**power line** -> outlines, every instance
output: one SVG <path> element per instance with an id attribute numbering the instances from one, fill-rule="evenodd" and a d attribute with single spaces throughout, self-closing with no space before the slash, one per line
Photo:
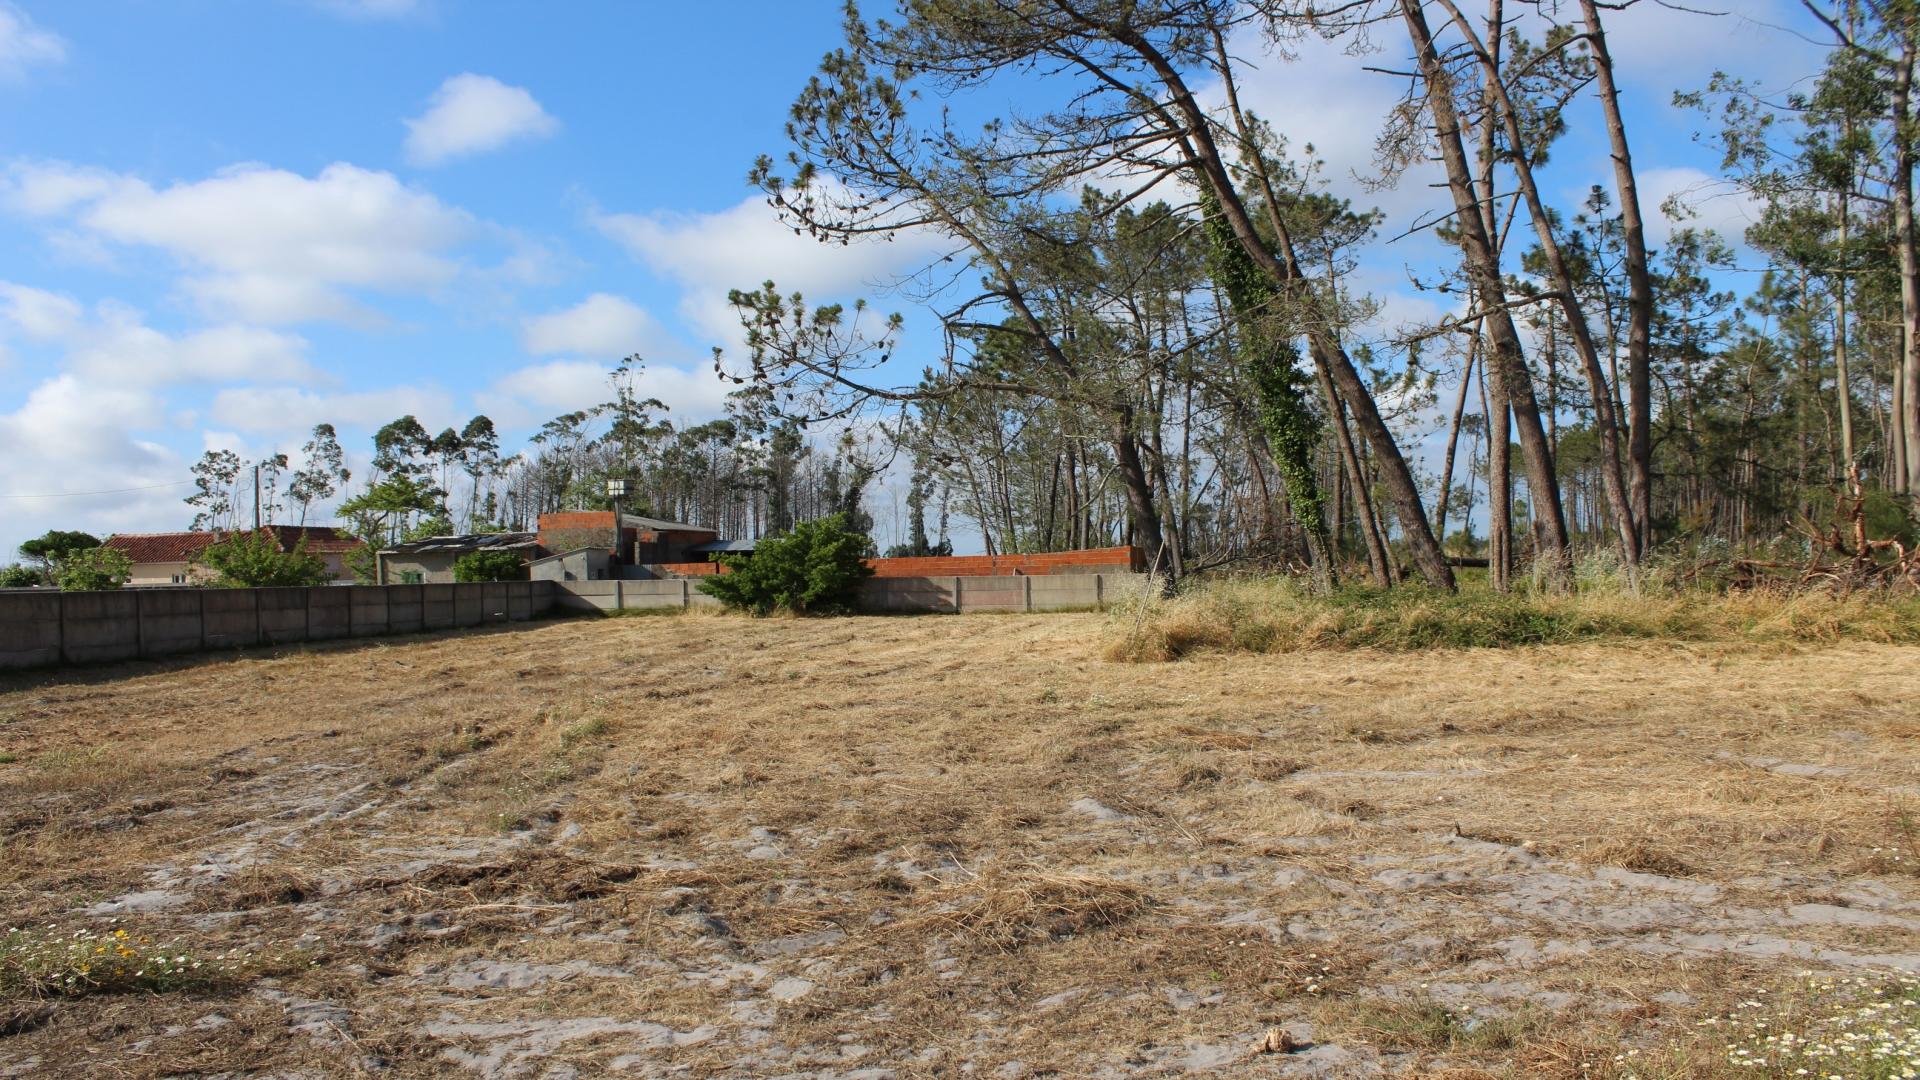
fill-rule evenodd
<path id="1" fill-rule="evenodd" d="M 45 499 L 79 497 L 158 490 L 184 486 L 194 481 L 177 481 L 177 482 L 139 487 L 80 492 L 75 492 L 40 494 L 0 494 L 0 499 Z"/>

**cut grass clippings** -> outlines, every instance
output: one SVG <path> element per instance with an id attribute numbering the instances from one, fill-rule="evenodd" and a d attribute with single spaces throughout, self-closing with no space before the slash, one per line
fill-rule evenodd
<path id="1" fill-rule="evenodd" d="M 1776 1002 L 1804 965 L 1781 948 L 1866 959 L 1911 955 L 1914 837 L 1916 650 L 1866 642 L 1790 648 L 1674 648 L 1657 641 L 1438 652 L 1374 649 L 1260 656 L 1216 650 L 1175 666 L 1103 662 L 1109 615 L 1010 615 L 992 618 L 573 620 L 367 649 L 0 681 L 11 765 L 0 771 L 0 927 L 35 928 L 0 1006 L 0 1066 L 50 1076 L 313 1073 L 448 1076 L 456 1053 L 525 1076 L 563 1065 L 597 1076 L 635 1050 L 685 1075 L 730 1075 L 774 1042 L 795 1052 L 780 1068 L 845 1071 L 848 1042 L 865 1048 L 859 1067 L 898 1071 L 991 1074 L 1013 1059 L 1053 1075 L 1164 1075 L 1213 1060 L 1219 1076 L 1282 1077 L 1314 1050 L 1437 1080 L 1671 1080 L 1743 1076 L 1703 1018 L 1729 1016 L 1743 998 Z M 166 943 L 169 968 L 100 973 L 79 929 L 135 931 Z M 669 1047 L 652 1032 L 536 1044 L 528 1032 L 587 1030 L 611 1016 L 708 1037 Z M 119 922 L 88 914 L 157 884 L 179 895 Z M 253 961 L 211 986 L 206 963 L 302 941 L 315 951 Z M 290 1035 L 291 1025 L 324 1010 L 324 1032 Z"/>

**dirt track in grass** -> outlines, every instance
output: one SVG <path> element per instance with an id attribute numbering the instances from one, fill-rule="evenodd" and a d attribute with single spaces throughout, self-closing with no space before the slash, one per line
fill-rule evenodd
<path id="1" fill-rule="evenodd" d="M 691 616 L 545 623 L 511 631 L 0 679 L 0 923 L 55 935 L 116 925 L 199 954 L 269 953 L 275 964 L 231 983 L 177 991 L 0 1000 L 0 1076 L 1062 1076 L 1607 1076 L 1620 1049 L 1691 1039 L 1695 1019 L 1802 970 L 1920 969 L 1920 886 L 1912 809 L 1920 800 L 1920 649 L 1608 646 L 1492 651 L 1197 657 L 1169 665 L 1101 661 L 1102 616 L 1064 615 L 780 621 Z"/>

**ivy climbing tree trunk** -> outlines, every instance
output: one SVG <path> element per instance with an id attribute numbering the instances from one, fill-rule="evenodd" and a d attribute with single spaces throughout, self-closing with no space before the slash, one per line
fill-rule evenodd
<path id="1" fill-rule="evenodd" d="M 1285 486 L 1288 502 L 1307 542 L 1315 589 L 1329 592 L 1335 584 L 1335 570 L 1313 455 L 1320 441 L 1321 428 L 1307 401 L 1305 376 L 1299 369 L 1298 356 L 1280 321 L 1281 290 L 1252 261 L 1224 223 L 1217 197 L 1203 190 L 1201 198 L 1207 237 L 1207 254 L 1214 278 L 1224 291 L 1239 328 L 1240 362 L 1256 392 L 1260 423 Z"/>

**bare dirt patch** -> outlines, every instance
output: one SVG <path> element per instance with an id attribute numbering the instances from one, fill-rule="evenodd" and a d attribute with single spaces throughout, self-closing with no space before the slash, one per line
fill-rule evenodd
<path id="1" fill-rule="evenodd" d="M 1639 646 L 1202 657 L 1171 666 L 1102 661 L 1098 615 L 807 621 L 688 617 L 555 623 L 520 631 L 0 680 L 0 925 L 59 935 L 118 927 L 206 955 L 272 956 L 256 977 L 136 994 L 81 994 L 0 1002 L 0 1075 L 1061 1077 L 1098 1076 L 1607 1076 L 1621 1050 L 1693 1038 L 1694 1021 L 1801 971 L 1920 970 L 1920 900 L 1912 809 L 1920 788 L 1920 648 Z"/>

